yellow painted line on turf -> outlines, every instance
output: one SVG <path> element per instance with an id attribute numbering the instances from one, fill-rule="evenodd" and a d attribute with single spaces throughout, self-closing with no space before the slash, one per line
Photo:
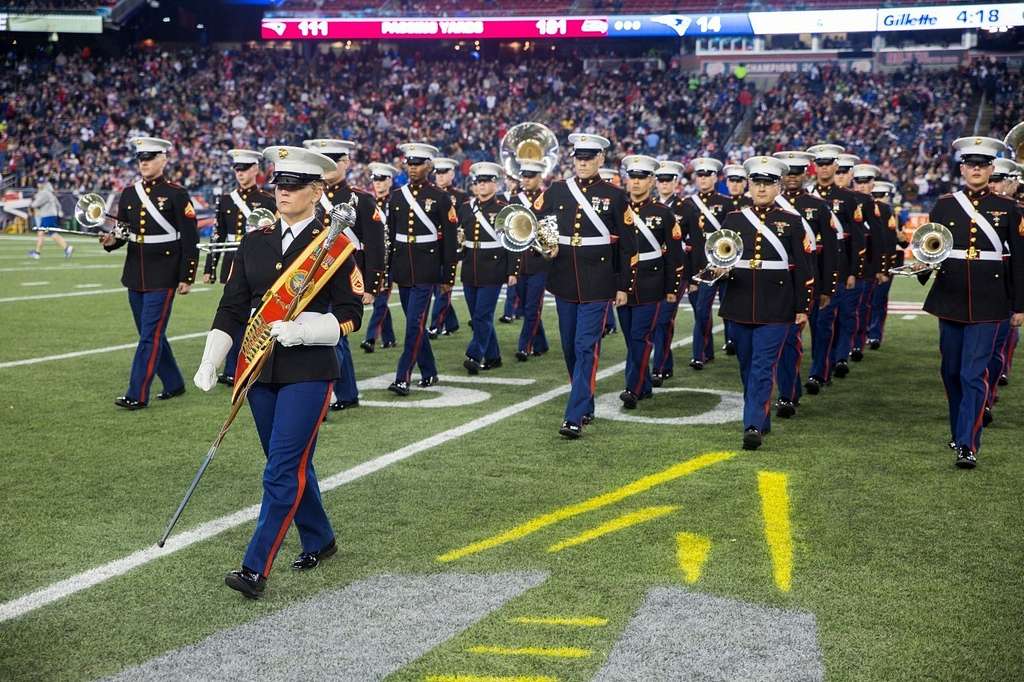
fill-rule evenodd
<path id="1" fill-rule="evenodd" d="M 660 472 L 639 479 L 617 489 L 582 502 L 564 507 L 538 517 L 493 536 L 458 549 L 453 550 L 437 557 L 437 561 L 450 562 L 518 540 L 542 529 L 572 517 L 611 505 L 660 485 L 694 473 L 704 468 L 734 458 L 739 453 L 733 452 L 710 452 L 681 462 Z"/>
<path id="2" fill-rule="evenodd" d="M 485 655 L 543 657 L 555 658 L 585 658 L 592 655 L 592 650 L 575 647 L 507 647 L 480 645 L 469 647 L 466 651 L 470 653 Z"/>
<path id="3" fill-rule="evenodd" d="M 773 567 L 774 582 L 779 590 L 787 593 L 791 587 L 793 558 L 793 547 L 789 512 L 788 475 L 779 472 L 761 471 L 758 475 L 758 486 L 764 523 L 764 531 Z"/>
<path id="4" fill-rule="evenodd" d="M 515 624 L 534 625 L 544 625 L 578 627 L 601 627 L 606 626 L 609 622 L 607 618 L 597 617 L 571 617 L 549 616 L 522 616 L 507 619 L 507 622 Z"/>
<path id="5" fill-rule="evenodd" d="M 625 514 L 567 539 L 549 546 L 547 552 L 553 553 L 594 540 L 608 534 L 622 530 L 666 515 L 678 510 L 678 506 L 657 506 L 645 508 Z"/>
<path id="6" fill-rule="evenodd" d="M 702 568 L 707 559 L 712 544 L 708 537 L 685 532 L 676 534 L 677 554 L 677 562 L 685 581 L 689 584 L 694 584 L 700 579 Z"/>
<path id="7" fill-rule="evenodd" d="M 558 677 L 538 676 L 524 677 L 520 675 L 515 677 L 506 677 L 491 675 L 429 675 L 424 678 L 425 682 L 558 682 Z"/>

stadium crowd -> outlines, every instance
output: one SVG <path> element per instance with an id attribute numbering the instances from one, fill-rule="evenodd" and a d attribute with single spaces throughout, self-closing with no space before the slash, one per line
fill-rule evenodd
<path id="1" fill-rule="evenodd" d="M 305 55 L 286 50 L 201 48 L 172 51 L 141 50 L 113 59 L 88 52 L 41 54 L 29 59 L 9 54 L 0 63 L 0 171 L 15 185 L 32 186 L 43 177 L 65 192 L 119 189 L 136 176 L 135 162 L 125 140 L 135 135 L 157 136 L 174 141 L 170 176 L 197 194 L 215 195 L 234 180 L 226 151 L 231 147 L 260 148 L 276 143 L 297 144 L 310 137 L 343 136 L 361 144 L 353 183 L 366 187 L 365 163 L 398 159 L 397 145 L 411 139 L 433 142 L 459 162 L 462 176 L 473 161 L 493 158 L 501 137 L 510 126 L 527 119 L 543 122 L 564 138 L 571 130 L 595 131 L 612 139 L 612 164 L 631 152 L 684 161 L 704 154 L 732 160 L 833 139 L 882 168 L 908 198 L 925 199 L 946 191 L 952 181 L 948 150 L 951 139 L 972 130 L 977 98 L 985 80 L 984 65 L 930 74 L 926 82 L 916 67 L 889 74 L 860 74 L 823 66 L 810 73 L 784 76 L 754 95 L 754 85 L 730 75 L 711 77 L 688 74 L 669 61 L 656 66 L 651 60 L 584 69 L 583 57 L 571 51 L 522 53 L 518 58 L 489 61 L 448 53 L 417 54 L 414 58 L 366 51 Z M 993 132 L 998 137 L 1023 114 L 1013 95 L 1021 90 L 1020 73 L 997 78 Z M 740 143 L 732 141 L 748 108 L 753 106 L 751 135 Z"/>

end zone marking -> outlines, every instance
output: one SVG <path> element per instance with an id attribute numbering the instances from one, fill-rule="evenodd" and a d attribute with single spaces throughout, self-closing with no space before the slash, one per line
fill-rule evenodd
<path id="1" fill-rule="evenodd" d="M 711 452 L 686 460 L 655 474 L 644 477 L 617 489 L 592 498 L 588 500 L 561 508 L 538 517 L 493 536 L 441 555 L 436 559 L 440 562 L 449 562 L 499 546 L 522 538 L 546 527 L 581 514 L 608 506 L 667 482 L 689 475 L 706 467 L 735 457 L 739 453 L 733 452 Z"/>
<path id="2" fill-rule="evenodd" d="M 586 658 L 593 654 L 592 650 L 575 647 L 505 647 L 480 645 L 467 648 L 466 651 L 470 653 L 485 655 L 546 657 L 559 658 Z"/>
<path id="3" fill-rule="evenodd" d="M 431 675 L 424 678 L 425 682 L 558 682 L 558 678 L 546 676 L 487 676 L 465 675 Z"/>
<path id="4" fill-rule="evenodd" d="M 522 616 L 507 619 L 507 622 L 515 624 L 534 625 L 544 625 L 578 627 L 601 627 L 606 626 L 609 622 L 607 618 L 597 617 L 570 617 L 548 616 Z"/>
<path id="5" fill-rule="evenodd" d="M 549 546 L 547 552 L 553 553 L 594 540 L 605 535 L 625 529 L 635 525 L 659 518 L 678 510 L 679 506 L 656 506 L 645 508 L 625 514 L 567 539 Z"/>
<path id="6" fill-rule="evenodd" d="M 779 472 L 761 471 L 758 475 L 758 486 L 761 502 L 765 536 L 773 566 L 773 575 L 776 586 L 780 591 L 788 592 L 791 588 L 793 557 L 793 549 L 789 511 L 789 499 L 787 487 L 788 475 Z"/>
<path id="7" fill-rule="evenodd" d="M 677 554 L 677 562 L 686 582 L 690 584 L 696 583 L 701 575 L 702 566 L 706 562 L 711 546 L 710 538 L 692 533 L 683 532 L 676 534 Z"/>

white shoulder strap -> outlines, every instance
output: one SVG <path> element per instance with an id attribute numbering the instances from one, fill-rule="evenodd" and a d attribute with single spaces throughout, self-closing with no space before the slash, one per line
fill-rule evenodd
<path id="1" fill-rule="evenodd" d="M 145 189 L 142 181 L 140 179 L 134 186 L 135 191 L 143 205 L 153 218 L 158 225 L 169 235 L 177 236 L 177 231 L 162 214 L 156 207 L 150 199 Z"/>
<path id="2" fill-rule="evenodd" d="M 967 215 L 975 222 L 994 247 L 994 251 L 1001 255 L 1002 253 L 1002 243 L 993 227 L 986 217 L 981 214 L 971 203 L 962 191 L 956 191 L 953 196 Z"/>
<path id="3" fill-rule="evenodd" d="M 637 211 L 630 209 L 634 223 L 640 233 L 655 251 L 641 251 L 638 258 L 642 261 L 651 260 L 662 257 L 661 245 L 646 224 Z"/>
<path id="4" fill-rule="evenodd" d="M 769 242 L 779 255 L 781 261 L 788 265 L 789 261 L 788 254 L 783 245 L 776 235 L 764 225 L 764 224 L 753 212 L 749 207 L 741 209 L 742 213 L 756 230 Z"/>
<path id="5" fill-rule="evenodd" d="M 406 199 L 409 205 L 422 224 L 426 227 L 433 237 L 437 237 L 438 232 L 436 227 L 412 193 L 409 189 L 409 185 L 402 185 L 401 192 Z"/>
<path id="6" fill-rule="evenodd" d="M 720 223 L 706 204 L 699 196 L 698 194 L 692 194 L 691 198 L 702 214 L 705 216 L 706 220 L 714 226 L 715 230 L 721 229 L 721 225 Z"/>
<path id="7" fill-rule="evenodd" d="M 246 219 L 251 215 L 252 211 L 246 203 L 244 202 L 236 189 L 232 191 L 229 195 L 232 201 L 241 212 Z"/>
<path id="8" fill-rule="evenodd" d="M 532 203 L 524 192 L 520 192 L 517 197 L 521 204 L 529 208 L 532 206 Z"/>
<path id="9" fill-rule="evenodd" d="M 566 180 L 566 184 L 571 193 L 583 212 L 601 235 L 605 238 L 610 239 L 610 232 L 602 219 L 596 212 L 591 204 L 582 193 L 575 181 L 574 177 Z"/>
<path id="10" fill-rule="evenodd" d="M 816 244 L 816 237 L 810 225 L 793 204 L 781 194 L 776 196 L 776 203 L 786 211 L 798 216 L 805 231 L 805 235 L 811 244 Z"/>
<path id="11" fill-rule="evenodd" d="M 492 240 L 497 241 L 498 239 L 496 232 L 481 210 L 475 199 L 472 202 L 472 211 L 477 221 L 488 235 L 490 236 Z"/>

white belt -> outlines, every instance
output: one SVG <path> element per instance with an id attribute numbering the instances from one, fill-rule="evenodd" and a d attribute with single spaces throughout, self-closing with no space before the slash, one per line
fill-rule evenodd
<path id="1" fill-rule="evenodd" d="M 1002 254 L 992 251 L 978 251 L 975 258 L 968 258 L 967 250 L 961 249 L 952 249 L 947 257 L 962 260 L 974 260 L 997 261 L 1002 261 L 1003 257 Z"/>
<path id="2" fill-rule="evenodd" d="M 231 243 L 238 241 L 235 234 L 234 233 L 230 233 L 226 235 L 225 241 Z"/>
<path id="3" fill-rule="evenodd" d="M 127 241 L 143 244 L 159 244 L 177 241 L 181 238 L 178 233 L 172 234 L 144 235 L 138 235 L 134 233 L 129 233 L 127 236 Z"/>
<path id="4" fill-rule="evenodd" d="M 649 261 L 658 259 L 662 257 L 662 251 L 649 251 L 638 254 L 638 260 L 642 262 L 645 261 Z"/>
<path id="5" fill-rule="evenodd" d="M 490 249 L 503 248 L 501 243 L 493 241 L 465 241 L 463 245 L 468 248 L 479 249 Z"/>
<path id="6" fill-rule="evenodd" d="M 607 245 L 611 244 L 611 238 L 606 236 L 586 237 L 578 237 L 574 238 L 568 236 L 558 235 L 558 243 L 562 245 L 581 246 L 586 246 Z"/>
<path id="7" fill-rule="evenodd" d="M 746 269 L 756 270 L 760 269 L 767 270 L 788 270 L 788 263 L 776 260 L 769 261 L 757 260 L 754 261 L 744 259 L 737 261 L 735 267 Z"/>
<path id="8" fill-rule="evenodd" d="M 436 242 L 438 238 L 437 235 L 416 235 L 410 236 L 399 232 L 395 237 L 395 241 L 402 243 L 427 243 Z"/>

